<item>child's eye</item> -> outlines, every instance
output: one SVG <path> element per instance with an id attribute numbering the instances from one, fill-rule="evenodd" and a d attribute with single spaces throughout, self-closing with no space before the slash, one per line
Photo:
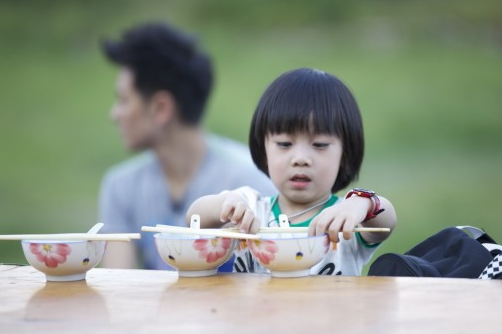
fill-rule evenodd
<path id="1" fill-rule="evenodd" d="M 277 142 L 277 145 L 280 147 L 289 147 L 291 146 L 291 142 L 286 142 L 280 141 L 282 142 Z"/>
<path id="2" fill-rule="evenodd" d="M 316 142 L 312 144 L 314 145 L 313 146 L 317 148 L 325 148 L 329 146 L 329 144 L 328 143 L 324 143 Z"/>

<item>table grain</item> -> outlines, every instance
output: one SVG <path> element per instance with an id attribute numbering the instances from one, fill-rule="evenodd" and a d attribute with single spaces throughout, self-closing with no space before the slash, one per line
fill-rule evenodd
<path id="1" fill-rule="evenodd" d="M 261 274 L 220 274 L 208 277 L 192 278 L 178 277 L 177 272 L 156 270 L 112 269 L 96 268 L 89 271 L 86 280 L 73 282 L 46 282 L 43 274 L 28 266 L 0 265 L 0 333 L 67 333 L 71 334 L 120 333 L 362 333 L 502 333 L 502 280 L 390 277 L 313 276 L 298 278 L 276 278 Z"/>

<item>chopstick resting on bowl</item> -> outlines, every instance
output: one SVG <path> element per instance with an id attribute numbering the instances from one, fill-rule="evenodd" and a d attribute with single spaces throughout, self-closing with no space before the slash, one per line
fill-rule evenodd
<path id="1" fill-rule="evenodd" d="M 141 230 L 147 232 L 169 233 L 176 234 L 199 235 L 209 236 L 224 237 L 242 239 L 260 239 L 259 235 L 252 234 L 240 233 L 236 231 L 230 231 L 226 229 L 198 229 L 186 227 L 173 226 L 165 225 L 157 225 L 156 227 L 150 226 L 142 226 Z"/>
<path id="2" fill-rule="evenodd" d="M 261 227 L 257 233 L 308 233 L 308 227 Z M 376 227 L 372 228 L 368 227 L 356 227 L 352 232 L 390 232 L 390 228 L 380 228 Z M 237 228 L 226 228 L 222 230 L 231 231 L 237 231 Z"/>
<path id="3" fill-rule="evenodd" d="M 93 241 L 120 241 L 127 242 L 132 240 L 130 239 L 140 239 L 141 237 L 140 233 L 133 233 L 101 234 L 79 233 L 61 233 L 59 234 L 22 234 L 0 235 L 0 240 L 48 240 L 52 241 L 56 240 L 75 241 L 86 241 L 84 240 Z"/>

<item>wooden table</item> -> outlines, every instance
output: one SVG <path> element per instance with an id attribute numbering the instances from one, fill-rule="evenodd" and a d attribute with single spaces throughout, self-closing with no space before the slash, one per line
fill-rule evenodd
<path id="1" fill-rule="evenodd" d="M 502 281 L 489 281 L 458 279 L 315 276 L 300 278 L 272 278 L 267 275 L 243 274 L 227 274 L 201 278 L 179 278 L 175 272 L 161 271 L 107 269 L 96 268 L 88 272 L 86 281 L 72 282 L 46 282 L 43 274 L 28 266 L 0 265 L 0 333 L 84 333 L 88 334 L 103 333 L 290 333 L 421 333 L 502 333 Z"/>

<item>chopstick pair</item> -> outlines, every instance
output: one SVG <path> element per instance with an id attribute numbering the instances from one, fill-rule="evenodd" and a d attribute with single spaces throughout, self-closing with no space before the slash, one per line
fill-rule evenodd
<path id="1" fill-rule="evenodd" d="M 308 227 L 261 227 L 257 233 L 308 233 Z M 353 232 L 390 232 L 390 228 L 381 228 L 357 227 L 353 229 Z M 225 228 L 222 230 L 231 231 L 237 231 L 237 228 Z"/>
<path id="2" fill-rule="evenodd" d="M 0 235 L 0 240 L 46 240 L 50 241 L 54 240 L 77 241 L 85 240 L 92 241 L 120 241 L 127 242 L 133 239 L 140 239 L 141 237 L 140 233 L 128 233 L 106 234 L 77 233 L 61 233 L 59 234 L 22 234 Z"/>
<path id="3" fill-rule="evenodd" d="M 141 230 L 147 232 L 151 232 L 181 234 L 195 235 L 216 236 L 233 238 L 244 239 L 260 239 L 259 235 L 243 233 L 240 233 L 237 228 L 206 229 L 183 227 L 158 224 L 155 227 L 151 226 L 142 226 Z M 308 227 L 262 227 L 257 233 L 308 233 Z M 352 232 L 390 232 L 390 228 L 379 228 L 357 227 Z"/>
<path id="4" fill-rule="evenodd" d="M 241 233 L 236 230 L 235 231 L 231 231 L 224 229 L 205 229 L 185 227 L 173 226 L 158 224 L 154 227 L 152 226 L 142 226 L 141 230 L 147 232 L 169 233 L 176 234 L 199 235 L 220 237 L 224 237 L 242 239 L 260 239 L 260 236 L 253 234 Z"/>

